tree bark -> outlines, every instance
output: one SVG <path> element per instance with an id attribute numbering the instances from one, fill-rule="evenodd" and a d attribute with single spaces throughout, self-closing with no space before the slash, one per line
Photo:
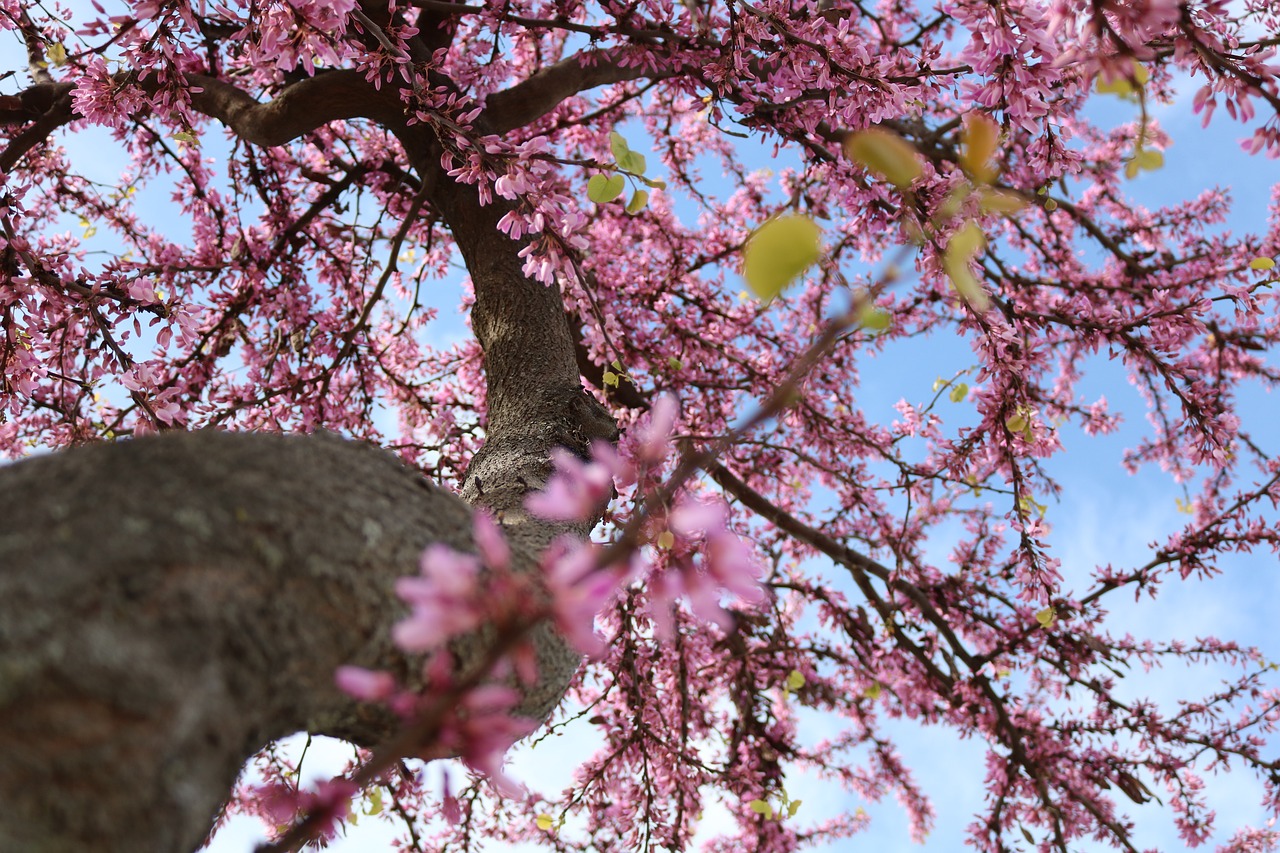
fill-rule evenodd
<path id="1" fill-rule="evenodd" d="M 293 437 L 205 432 L 172 434 L 109 445 L 93 445 L 0 468 L 0 799 L 0 851 L 191 850 L 201 842 L 246 757 L 272 739 L 303 730 L 370 744 L 386 739 L 396 723 L 388 714 L 345 698 L 333 685 L 334 668 L 349 663 L 386 669 L 410 678 L 412 663 L 390 645 L 390 626 L 403 614 L 391 591 L 395 578 L 416 572 L 420 551 L 432 541 L 471 551 L 469 507 L 383 451 L 327 435 Z M 578 660 L 559 643 L 539 642 L 545 679 L 520 710 L 540 718 L 555 704 Z M 517 569 L 530 571 L 537 555 L 516 547 Z"/>
<path id="2" fill-rule="evenodd" d="M 324 435 L 295 437 L 199 432 L 84 447 L 0 468 L 0 832 L 0 851 L 185 851 L 200 845 L 246 758 L 273 739 L 299 731 L 333 735 L 369 746 L 388 739 L 396 723 L 386 712 L 353 702 L 332 685 L 335 667 L 352 663 L 411 676 L 416 664 L 390 645 L 390 628 L 403 612 L 393 593 L 394 579 L 417 572 L 420 551 L 433 541 L 472 551 L 470 509 L 383 451 Z M 436 207 L 451 228 L 476 286 L 473 326 L 486 352 L 488 415 L 486 443 L 467 471 L 464 498 L 492 510 L 508 524 L 519 571 L 534 571 L 539 549 L 565 529 L 584 536 L 591 525 L 548 525 L 523 514 L 523 497 L 546 483 L 553 446 L 585 454 L 592 439 L 617 437 L 610 413 L 582 389 L 559 291 L 524 278 L 519 244 L 495 229 L 506 207 L 480 205 L 475 188 L 455 183 L 438 169 L 438 144 L 428 129 L 405 127 L 395 95 L 366 85 L 365 112 L 398 132 Z M 324 89 L 300 87 L 286 104 L 259 108 L 226 85 L 208 86 L 198 105 L 259 141 L 279 144 L 315 125 L 295 108 Z M 527 690 L 519 712 L 541 720 L 559 700 L 580 658 L 546 625 L 534 635 L 540 682 Z M 484 641 L 478 636 L 464 641 L 461 668 L 482 656 Z M 70 119 L 52 108 L 43 116 L 55 125 Z M 334 110 L 348 115 L 354 88 Z M 360 84 L 334 73 L 343 87 Z"/>

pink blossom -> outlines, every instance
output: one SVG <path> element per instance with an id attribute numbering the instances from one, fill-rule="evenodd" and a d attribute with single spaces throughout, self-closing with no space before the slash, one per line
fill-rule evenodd
<path id="1" fill-rule="evenodd" d="M 543 491 L 530 495 L 525 502 L 526 508 L 535 515 L 550 521 L 582 521 L 594 516 L 613 493 L 613 472 L 604 464 L 594 461 L 585 463 L 573 454 L 556 447 L 551 453 L 555 471 Z"/>

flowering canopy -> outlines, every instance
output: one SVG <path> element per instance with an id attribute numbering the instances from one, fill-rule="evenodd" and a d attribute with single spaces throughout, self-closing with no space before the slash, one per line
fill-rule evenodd
<path id="1" fill-rule="evenodd" d="M 1189 845 L 1212 831 L 1197 773 L 1228 762 L 1262 777 L 1270 813 L 1280 810 L 1277 768 L 1263 753 L 1280 708 L 1259 653 L 1220 639 L 1165 645 L 1111 632 L 1102 619 L 1112 598 L 1215 572 L 1226 553 L 1276 547 L 1277 451 L 1234 411 L 1243 383 L 1274 384 L 1278 323 L 1270 294 L 1280 208 L 1264 236 L 1225 233 L 1226 193 L 1188 187 L 1185 202 L 1152 211 L 1126 201 L 1125 180 L 1160 167 L 1168 139 L 1146 107 L 1190 91 L 1202 120 L 1256 124 L 1245 149 L 1261 158 L 1280 156 L 1277 2 L 723 0 L 714 2 L 177 0 L 78 5 L 2 0 L 0 23 L 26 51 L 30 80 L 0 94 L 4 282 L 0 282 L 0 451 L 8 456 L 166 429 L 333 430 L 388 446 L 432 476 L 456 484 L 496 415 L 484 373 L 507 370 L 480 344 L 526 333 L 472 314 L 477 337 L 450 341 L 440 288 L 460 254 L 477 280 L 488 258 L 514 253 L 527 277 L 562 292 L 582 375 L 624 428 L 623 456 L 661 467 L 667 454 L 627 431 L 665 388 L 679 395 L 675 448 L 729 508 L 689 495 L 645 509 L 651 574 L 633 579 L 597 620 L 606 647 L 572 689 L 605 740 L 568 792 L 502 798 L 479 783 L 439 805 L 411 778 L 384 783 L 412 845 L 487 834 L 574 849 L 685 848 L 706 802 L 726 802 L 738 827 L 712 849 L 792 850 L 861 830 L 862 812 L 815 823 L 786 799 L 787 772 L 815 769 L 863 798 L 899 797 L 918 836 L 930 830 L 932 809 L 881 725 L 888 718 L 945 726 L 988 743 L 986 807 L 969 828 L 977 849 L 1072 849 L 1086 837 L 1134 850 L 1127 806 L 1160 797 Z M 1124 464 L 1161 467 L 1190 494 L 1186 524 L 1139 565 L 1099 565 L 1084 588 L 1066 587 L 1042 502 L 1061 493 L 1047 465 L 1066 431 L 1112 432 L 1122 416 L 1078 388 L 1099 355 L 1122 363 L 1150 422 Z M 926 335 L 960 337 L 972 364 L 884 423 L 858 407 L 860 377 L 892 368 L 895 351 Z M 1238 680 L 1177 711 L 1112 696 L 1116 670 L 1183 656 L 1237 665 Z M 743 599 L 727 606 L 698 582 L 742 540 L 753 540 L 765 596 L 728 577 Z M 105 127 L 129 163 L 105 183 L 77 134 Z M 1094 125 L 1082 110 L 1093 96 L 1129 98 L 1135 122 L 1112 130 Z M 839 736 L 813 744 L 797 730 L 803 708 L 839 721 Z M 420 612 L 437 612 L 445 599 L 422 578 L 401 590 Z M 1275 849 L 1273 831 L 1240 829 L 1229 849 Z M 476 234 L 464 197 L 495 213 L 489 239 Z M 409 622 L 402 630 L 424 648 L 448 626 Z M 388 696 L 393 685 L 346 672 L 352 690 Z M 692 606 L 653 607 L 681 577 Z M 251 807 L 269 816 L 305 802 L 275 795 Z M 742 429 L 741 417 L 763 400 L 771 414 Z M 437 551 L 427 561 L 438 570 L 459 558 Z M 470 560 L 454 593 L 471 596 Z M 557 563 L 565 591 L 582 580 Z"/>

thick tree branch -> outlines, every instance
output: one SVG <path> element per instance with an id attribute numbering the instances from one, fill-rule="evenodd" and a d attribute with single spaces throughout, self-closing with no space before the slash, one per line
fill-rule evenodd
<path id="1" fill-rule="evenodd" d="M 484 350 L 487 391 L 487 442 L 468 467 L 463 496 L 466 501 L 493 509 L 509 523 L 522 522 L 524 495 L 541 488 L 550 472 L 549 452 L 558 445 L 585 456 L 593 439 L 616 439 L 617 427 L 610 413 L 582 388 L 574 343 L 558 285 L 548 286 L 530 279 L 523 273 L 522 243 L 510 239 L 498 227 L 498 222 L 512 207 L 500 198 L 481 206 L 476 187 L 457 183 L 439 169 L 440 149 L 434 133 L 426 125 L 403 125 L 395 129 L 425 184 L 435 187 L 430 199 L 449 227 L 470 272 L 476 295 L 471 317 L 473 329 Z M 579 535 L 588 533 L 590 524 L 577 528 Z"/>
<path id="2" fill-rule="evenodd" d="M 353 70 L 334 70 L 293 83 L 271 101 L 259 102 L 237 87 L 217 79 L 200 75 L 187 75 L 191 85 L 204 91 L 192 91 L 192 103 L 197 110 L 219 120 L 247 142 L 266 147 L 281 145 L 333 121 L 364 117 L 384 124 L 402 121 L 404 114 L 403 108 L 395 98 L 374 88 L 361 72 Z"/>
<path id="3" fill-rule="evenodd" d="M 412 675 L 412 667 L 390 647 L 390 627 L 400 613 L 391 591 L 394 578 L 415 572 L 422 547 L 434 541 L 469 548 L 467 508 L 380 452 L 332 439 L 199 433 L 88 448 L 0 468 L 0 643 L 15 652 L 0 674 L 0 794 L 7 804 L 0 818 L 0 849 L 183 850 L 198 844 L 245 758 L 268 741 L 302 729 L 371 744 L 386 739 L 392 721 L 343 697 L 332 686 L 333 669 L 348 662 Z M 292 85 L 271 102 L 261 104 L 235 86 L 193 75 L 193 105 L 256 145 L 280 145 L 333 119 L 367 116 L 399 135 L 435 209 L 448 224 L 471 274 L 477 296 L 471 322 L 485 353 L 488 388 L 486 443 L 469 468 L 463 498 L 503 516 L 518 547 L 521 570 L 532 571 L 539 549 L 566 528 L 526 517 L 523 498 L 545 482 L 556 445 L 584 455 L 593 439 L 618 435 L 612 416 L 583 389 L 560 291 L 525 278 L 521 248 L 496 227 L 508 203 L 481 204 L 476 187 L 455 182 L 440 169 L 440 145 L 429 125 L 407 125 L 395 90 L 379 93 L 355 72 L 336 71 Z M 546 625 L 533 637 L 540 681 L 526 690 L 521 713 L 540 718 L 559 700 L 580 658 Z M 487 642 L 474 635 L 466 640 L 475 658 Z M 585 536 L 592 522 L 568 528 Z"/>
<path id="4" fill-rule="evenodd" d="M 272 100 L 261 103 L 240 88 L 217 79 L 197 74 L 188 74 L 193 108 L 221 122 L 246 141 L 264 147 L 283 145 L 334 120 L 366 118 L 386 125 L 403 121 L 404 109 L 392 94 L 377 91 L 358 70 L 335 70 L 291 84 Z M 0 156 L 0 171 L 9 171 L 25 153 L 45 139 L 54 130 L 80 116 L 71 107 L 72 83 L 33 85 L 18 96 L 0 100 L 0 122 L 35 121 L 15 138 Z M 150 78 L 138 84 L 152 92 L 158 85 Z M 120 83 L 128 82 L 132 75 L 120 74 Z"/>
<path id="5" fill-rule="evenodd" d="M 667 76 L 673 76 L 674 72 L 661 73 L 639 66 L 620 66 L 603 51 L 588 50 L 541 69 L 530 77 L 506 90 L 495 93 L 488 98 L 484 118 L 495 133 L 503 133 L 528 124 L 548 113 L 567 98 L 595 87 L 643 78 L 656 79 Z"/>
<path id="6" fill-rule="evenodd" d="M 402 609 L 391 605 L 395 578 L 415 573 L 423 546 L 435 541 L 471 551 L 469 508 L 381 450 L 328 436 L 291 437 L 206 432 L 182 433 L 77 449 L 0 468 L 0 751 L 0 850 L 183 851 L 198 846 L 246 757 L 272 739 L 303 729 L 372 744 L 388 737 L 396 722 L 386 714 L 348 699 L 333 686 L 334 668 L 345 663 L 384 668 L 411 679 L 416 665 L 392 648 L 389 631 Z M 578 661 L 558 643 L 538 642 L 544 672 L 572 673 Z M 563 682 L 546 682 L 525 700 L 524 713 L 541 718 L 560 697 Z M 517 568 L 530 571 L 536 556 L 517 545 Z M 482 653 L 477 640 L 461 656 Z"/>

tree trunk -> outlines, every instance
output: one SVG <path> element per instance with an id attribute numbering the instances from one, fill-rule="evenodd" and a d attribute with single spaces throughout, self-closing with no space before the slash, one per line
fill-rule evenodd
<path id="1" fill-rule="evenodd" d="M 324 435 L 294 437 L 198 432 L 78 448 L 0 469 L 0 851 L 186 851 L 200 845 L 246 758 L 273 739 L 299 731 L 339 736 L 367 746 L 386 740 L 397 722 L 384 711 L 352 702 L 333 686 L 335 667 L 352 663 L 410 676 L 416 665 L 390 644 L 390 628 L 405 612 L 393 594 L 394 579 L 417 572 L 420 552 L 433 541 L 472 551 L 470 508 L 383 451 Z M 563 531 L 586 535 L 591 525 L 548 525 L 523 514 L 524 496 L 545 484 L 555 445 L 585 456 L 592 439 L 616 439 L 617 427 L 607 410 L 583 391 L 559 290 L 524 278 L 519 244 L 495 229 L 505 203 L 481 206 L 475 187 L 457 184 L 439 168 L 439 143 L 426 126 L 407 126 L 398 93 L 376 89 L 355 73 L 337 72 L 294 85 L 264 105 L 223 81 L 197 76 L 193 104 L 256 144 L 280 145 L 332 119 L 362 114 L 399 135 L 433 206 L 451 228 L 477 291 L 472 324 L 485 351 L 488 399 L 486 443 L 468 468 L 463 497 L 492 511 L 508 526 L 518 571 L 533 571 L 540 548 Z M 580 658 L 546 625 L 534 635 L 540 682 L 527 690 L 520 712 L 542 720 L 559 700 Z M 66 88 L 24 141 L 7 152 L 13 160 L 74 116 Z M 483 640 L 473 636 L 465 643 L 473 661 L 483 653 Z"/>
<path id="2" fill-rule="evenodd" d="M 395 578 L 416 572 L 419 553 L 432 541 L 470 551 L 469 507 L 380 450 L 327 435 L 293 437 L 205 432 L 178 433 L 31 459 L 0 469 L 0 798 L 0 851 L 188 851 L 200 844 L 246 757 L 271 740 L 303 729 L 371 745 L 387 738 L 396 723 L 389 715 L 346 698 L 332 685 L 334 668 L 348 662 L 410 675 L 410 663 L 390 645 L 390 626 L 403 614 L 391 591 Z M 556 703 L 578 659 L 543 637 L 542 682 L 520 710 L 540 718 Z M 517 568 L 528 570 L 537 556 L 517 547 Z"/>

